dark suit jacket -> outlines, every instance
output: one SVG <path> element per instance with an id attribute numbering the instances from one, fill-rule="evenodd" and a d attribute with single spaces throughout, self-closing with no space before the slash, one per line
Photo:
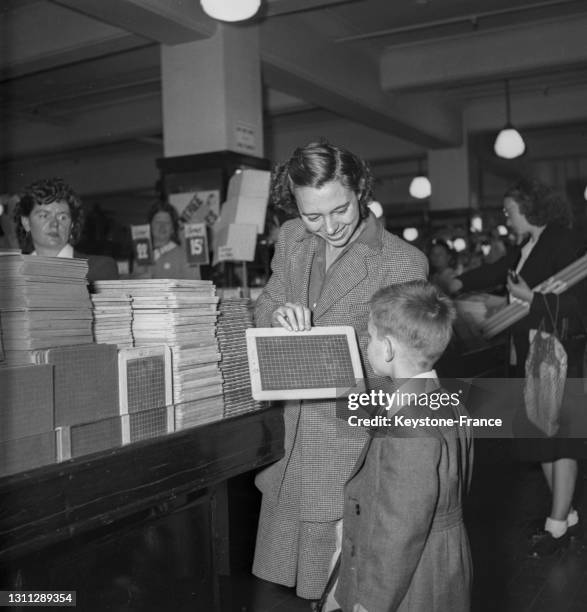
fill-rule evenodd
<path id="1" fill-rule="evenodd" d="M 119 278 L 118 270 L 116 262 L 114 259 L 108 256 L 94 255 L 87 255 L 75 250 L 74 251 L 74 258 L 84 259 L 88 259 L 88 266 L 87 281 L 92 282 L 98 280 L 115 280 Z"/>
<path id="2" fill-rule="evenodd" d="M 352 612 L 354 604 L 359 603 L 370 612 L 469 612 L 472 566 L 468 540 L 462 516 L 462 498 L 469 482 L 472 466 L 472 441 L 470 428 L 466 426 L 391 426 L 374 429 L 345 487 L 345 497 L 341 562 L 336 599 L 345 612 Z M 411 418 L 433 417 L 457 419 L 466 413 L 462 406 L 446 406 L 434 411 L 425 406 L 414 405 L 401 408 L 396 415 Z M 442 392 L 435 379 L 414 379 L 422 383 L 422 392 Z"/>

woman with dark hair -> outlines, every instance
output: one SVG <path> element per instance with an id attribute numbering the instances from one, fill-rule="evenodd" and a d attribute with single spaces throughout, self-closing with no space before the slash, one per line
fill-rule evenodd
<path id="1" fill-rule="evenodd" d="M 14 211 L 14 218 L 18 240 L 24 254 L 69 258 L 83 258 L 88 260 L 88 281 L 118 279 L 117 263 L 110 257 L 95 255 L 86 255 L 73 248 L 81 236 L 84 217 L 80 198 L 71 187 L 60 178 L 40 179 L 27 186 L 21 194 Z"/>
<path id="2" fill-rule="evenodd" d="M 368 206 L 372 199 L 372 176 L 365 162 L 346 149 L 322 141 L 296 149 L 288 161 L 276 167 L 272 179 L 271 204 L 297 216 L 281 226 L 272 263 L 272 275 L 256 303 L 255 320 L 258 327 L 280 326 L 292 331 L 308 330 L 311 326 L 352 325 L 356 330 L 362 355 L 367 356 L 369 301 L 376 289 L 393 284 L 427 277 L 427 260 L 419 250 L 386 231 L 369 211 Z M 343 487 L 367 437 L 365 430 L 353 428 L 336 416 L 336 402 L 332 400 L 306 400 L 287 403 L 285 409 L 285 457 L 257 475 L 256 483 L 263 496 L 253 571 L 259 578 L 296 588 L 298 596 L 312 600 L 319 598 L 327 580 L 330 560 L 335 549 L 336 525 L 343 513 Z M 376 385 L 372 369 L 363 357 L 369 385 Z"/>
<path id="3" fill-rule="evenodd" d="M 519 300 L 528 308 L 527 315 L 511 327 L 515 357 L 512 370 L 515 377 L 525 377 L 525 364 L 529 349 L 529 333 L 543 325 L 546 332 L 552 333 L 554 319 L 568 358 L 567 378 L 582 378 L 587 325 L 587 283 L 583 281 L 560 294 L 535 292 L 531 289 L 572 263 L 585 252 L 585 245 L 569 227 L 571 220 L 571 210 L 567 202 L 551 188 L 536 181 L 523 179 L 505 192 L 504 199 L 504 213 L 509 227 L 518 237 L 520 246 L 493 264 L 486 264 L 453 280 L 450 285 L 451 292 L 476 290 L 506 284 L 511 300 Z M 517 441 L 517 448 L 522 459 L 539 461 L 552 494 L 551 508 L 543 529 L 533 537 L 530 548 L 531 556 L 546 556 L 566 545 L 570 536 L 578 532 L 578 516 L 572 505 L 577 473 L 577 458 L 586 455 L 583 439 L 569 437 L 568 424 L 570 415 L 565 413 L 565 402 L 558 435 L 547 438 L 524 417 L 515 421 L 514 426 L 520 437 Z"/>
<path id="4" fill-rule="evenodd" d="M 435 237 L 432 242 L 428 253 L 428 257 L 430 269 L 429 281 L 442 288 L 442 279 L 452 272 L 453 276 L 457 276 L 453 266 L 454 260 L 454 253 L 446 241 Z"/>
<path id="5" fill-rule="evenodd" d="M 181 246 L 179 235 L 179 217 L 175 208 L 167 202 L 157 201 L 151 207 L 148 214 L 148 222 L 150 226 L 153 249 L 153 263 L 147 266 L 137 265 L 132 273 L 134 278 L 143 278 L 200 279 L 200 266 L 188 264 L 186 252 Z"/>

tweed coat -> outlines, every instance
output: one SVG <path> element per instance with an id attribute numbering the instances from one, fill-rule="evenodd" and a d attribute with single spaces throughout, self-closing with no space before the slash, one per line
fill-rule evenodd
<path id="1" fill-rule="evenodd" d="M 352 612 L 354 605 L 359 603 L 370 612 L 469 612 L 472 565 L 469 544 L 462 516 L 462 497 L 470 481 L 472 466 L 472 441 L 470 428 L 465 425 L 412 427 L 395 423 L 372 430 L 370 440 L 363 451 L 345 488 L 345 498 L 341 560 L 336 599 L 344 612 Z M 458 419 L 467 414 L 461 406 L 445 406 L 433 412 L 426 406 L 405 406 L 395 414 L 411 418 L 431 417 Z M 417 379 L 427 385 L 426 394 L 439 382 L 432 379 Z M 443 392 L 437 387 L 433 392 Z"/>
<path id="2" fill-rule="evenodd" d="M 367 437 L 365 432 L 351 427 L 336 417 L 336 403 L 332 401 L 318 401 L 310 400 L 289 405 L 285 411 L 285 457 L 258 474 L 256 481 L 258 488 L 284 511 L 305 521 L 332 521 L 342 517 L 343 487 Z M 367 230 L 374 231 L 376 238 L 372 245 L 357 240 L 339 260 L 314 309 L 312 322 L 313 326 L 352 325 L 357 332 L 361 354 L 365 355 L 368 342 L 367 326 L 369 313 L 369 301 L 373 293 L 381 287 L 410 280 L 427 278 L 427 260 L 419 250 L 386 231 L 372 215 L 367 220 Z M 272 263 L 272 275 L 256 304 L 255 319 L 257 327 L 270 327 L 273 310 L 287 302 L 308 303 L 309 278 L 313 259 L 322 239 L 308 232 L 299 218 L 285 222 L 281 229 Z M 301 493 L 296 493 L 301 478 Z M 373 372 L 366 367 L 367 376 Z"/>

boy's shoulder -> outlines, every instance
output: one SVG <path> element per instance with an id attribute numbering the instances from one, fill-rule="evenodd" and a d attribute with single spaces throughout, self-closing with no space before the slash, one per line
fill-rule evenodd
<path id="1" fill-rule="evenodd" d="M 419 395 L 408 404 L 401 407 L 393 416 L 391 426 L 386 428 L 385 433 L 391 437 L 402 438 L 434 437 L 439 439 L 445 437 L 447 432 L 459 426 L 461 417 L 467 417 L 468 414 L 458 394 L 449 392 L 441 387 Z"/>

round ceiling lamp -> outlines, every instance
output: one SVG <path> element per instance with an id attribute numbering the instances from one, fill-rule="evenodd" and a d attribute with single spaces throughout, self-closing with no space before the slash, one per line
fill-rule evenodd
<path id="1" fill-rule="evenodd" d="M 215 19 L 228 22 L 236 22 L 245 20 L 254 16 L 259 9 L 262 0 L 201 0 L 201 5 L 206 14 Z"/>
<path id="2" fill-rule="evenodd" d="M 506 124 L 497 136 L 494 145 L 494 152 L 498 157 L 506 159 L 513 159 L 519 157 L 524 153 L 526 148 L 525 143 L 521 135 L 513 126 L 511 122 L 510 96 L 509 87 L 509 82 L 506 78 L 505 84 L 506 104 Z"/>
<path id="3" fill-rule="evenodd" d="M 462 252 L 463 251 L 467 248 L 467 244 L 464 238 L 460 237 L 459 237 L 454 240 L 453 245 L 454 250 L 458 252 Z"/>
<path id="4" fill-rule="evenodd" d="M 431 193 L 431 185 L 430 181 L 426 176 L 422 175 L 418 175 L 412 179 L 409 188 L 409 192 L 411 196 L 417 199 L 424 199 L 430 197 Z"/>
<path id="5" fill-rule="evenodd" d="M 418 238 L 419 234 L 417 228 L 413 227 L 408 227 L 403 230 L 402 235 L 405 240 L 409 242 L 413 242 L 414 241 Z"/>
<path id="6" fill-rule="evenodd" d="M 382 217 L 384 212 L 381 203 L 377 201 L 371 201 L 368 205 L 368 207 L 377 219 Z"/>

